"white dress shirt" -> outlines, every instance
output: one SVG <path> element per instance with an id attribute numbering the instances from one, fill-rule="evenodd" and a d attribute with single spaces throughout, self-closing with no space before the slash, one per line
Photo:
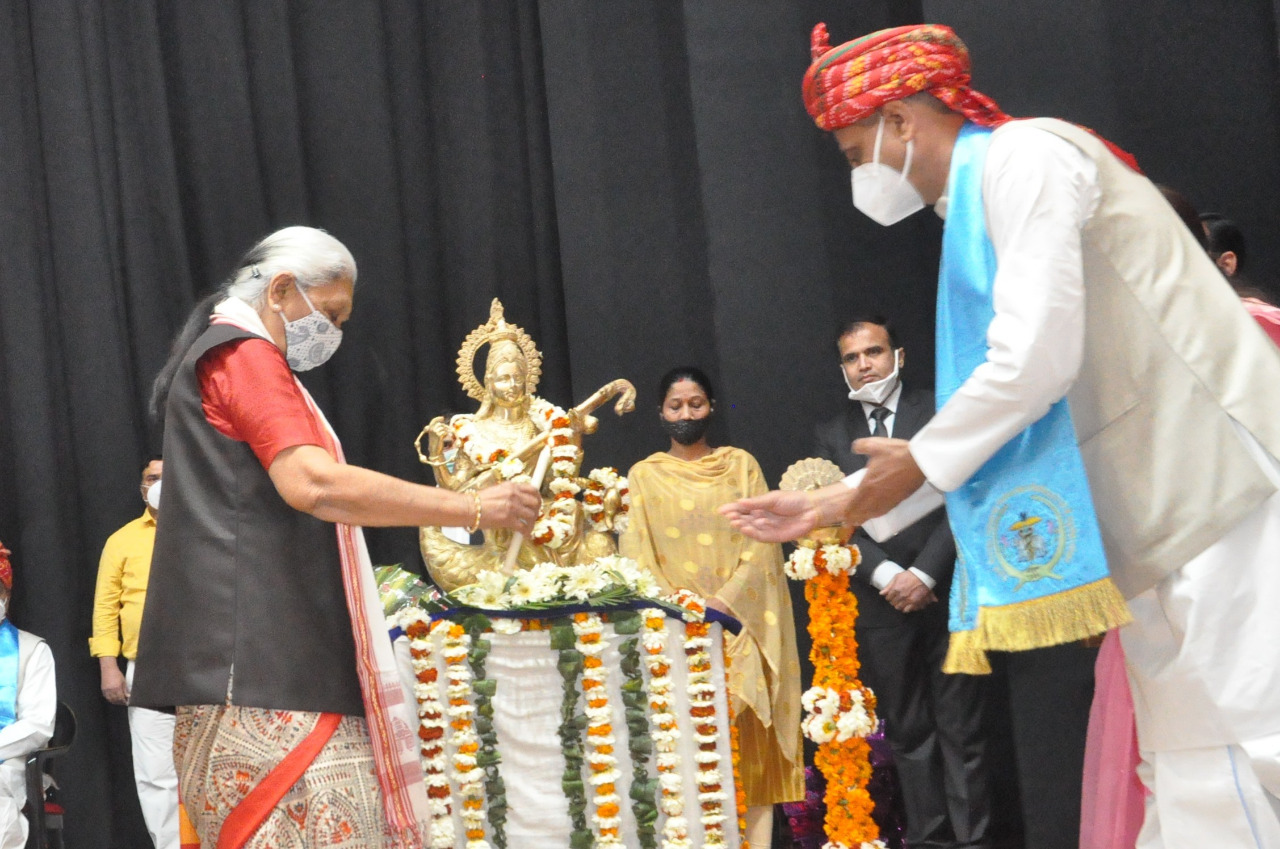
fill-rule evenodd
<path id="1" fill-rule="evenodd" d="M 1084 331 L 1084 290 L 1081 231 L 1100 198 L 1096 165 L 1072 144 L 1039 128 L 1012 122 L 993 131 L 984 167 L 982 188 L 988 231 L 998 263 L 993 285 L 994 317 L 987 331 L 988 356 L 912 441 L 910 451 L 929 482 L 945 492 L 958 488 L 1003 445 L 1042 416 L 1069 391 L 1082 363 Z"/>
<path id="2" fill-rule="evenodd" d="M 860 402 L 866 419 L 869 433 L 874 433 L 875 423 L 872 413 L 880 407 L 888 410 L 888 415 L 883 419 L 888 436 L 892 437 L 894 429 L 894 422 L 896 418 L 896 411 L 902 392 L 902 384 L 900 380 L 881 406 L 867 402 Z"/>
<path id="3" fill-rule="evenodd" d="M 878 565 L 872 575 L 871 582 L 876 589 L 884 590 L 895 576 L 904 571 L 902 565 L 890 560 L 885 560 Z M 893 436 L 896 417 L 896 410 L 900 400 L 903 386 L 900 381 L 881 406 L 890 412 L 884 419 L 886 431 L 889 437 Z M 861 402 L 869 433 L 874 433 L 875 423 L 872 413 L 877 409 L 877 405 L 866 402 Z M 935 580 L 926 573 L 912 566 L 909 571 L 925 584 L 928 589 L 932 590 L 936 584 Z"/>

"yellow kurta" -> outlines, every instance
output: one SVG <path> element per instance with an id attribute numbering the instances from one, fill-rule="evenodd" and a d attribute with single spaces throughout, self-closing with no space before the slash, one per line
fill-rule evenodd
<path id="1" fill-rule="evenodd" d="M 768 491 L 758 462 L 748 452 L 725 446 L 692 463 L 661 451 L 634 465 L 627 476 L 632 501 L 629 528 L 620 539 L 620 552 L 650 570 L 666 590 L 686 588 L 719 601 L 743 624 L 743 633 L 729 639 L 725 648 L 731 662 L 729 680 L 731 703 L 741 735 L 741 773 L 749 807 L 804 799 L 800 719 L 800 675 L 792 607 L 782 571 L 782 557 L 779 545 L 759 543 L 740 535 L 716 511 L 722 504 Z"/>

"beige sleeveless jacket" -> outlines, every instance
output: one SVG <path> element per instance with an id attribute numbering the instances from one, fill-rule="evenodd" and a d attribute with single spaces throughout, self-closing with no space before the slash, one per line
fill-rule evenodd
<path id="1" fill-rule="evenodd" d="M 1113 576 L 1127 598 L 1145 590 L 1207 548 L 1275 491 L 1236 433 L 1232 418 L 1250 432 L 1270 455 L 1280 457 L 1280 353 L 1248 315 L 1213 263 L 1151 182 L 1117 160 L 1097 137 L 1074 125 L 1050 118 L 1027 122 L 1073 143 L 1097 165 L 1102 199 L 1082 232 L 1087 323 L 1083 366 L 1068 396 Z"/>

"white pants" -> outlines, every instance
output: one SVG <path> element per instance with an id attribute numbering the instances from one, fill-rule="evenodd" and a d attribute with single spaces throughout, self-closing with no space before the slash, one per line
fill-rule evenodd
<path id="1" fill-rule="evenodd" d="M 1280 787 L 1267 784 L 1263 776 L 1274 771 L 1277 763 L 1275 750 L 1257 752 L 1258 758 L 1251 755 L 1249 746 L 1228 746 L 1145 753 L 1138 773 L 1152 794 L 1147 799 L 1144 822 L 1135 849 L 1163 849 L 1175 847 L 1231 847 L 1235 849 L 1267 849 L 1280 846 Z"/>
<path id="2" fill-rule="evenodd" d="M 0 765 L 0 849 L 24 849 L 29 827 L 27 817 L 21 812 L 26 800 L 25 775 L 25 757 L 14 757 Z"/>
<path id="3" fill-rule="evenodd" d="M 1120 632 L 1134 698 L 1139 744 L 1143 760 L 1139 775 L 1151 792 L 1138 847 L 1146 849 L 1214 846 L 1280 848 L 1280 496 L 1277 492 L 1200 555 L 1130 602 L 1135 621 Z M 1257 450 L 1259 464 L 1280 486 L 1280 464 Z M 1257 443 L 1246 437 L 1245 444 L 1258 450 Z"/>
<path id="4" fill-rule="evenodd" d="M 179 849 L 178 783 L 173 756 L 173 740 L 175 721 L 174 715 L 142 708 L 128 707 L 128 713 L 136 786 L 141 809 L 151 838 L 157 849 Z M 135 664 L 129 660 L 126 676 L 131 691 Z"/>

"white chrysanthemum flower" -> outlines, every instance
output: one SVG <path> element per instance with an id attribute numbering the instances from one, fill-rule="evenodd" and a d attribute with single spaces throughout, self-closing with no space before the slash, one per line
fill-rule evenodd
<path id="1" fill-rule="evenodd" d="M 521 620 L 502 617 L 498 617 L 491 620 L 491 626 L 494 632 L 501 635 L 512 635 L 520 633 L 523 627 Z"/>
<path id="2" fill-rule="evenodd" d="M 813 714 L 803 720 L 801 724 L 803 733 L 814 742 L 820 744 L 829 742 L 835 738 L 838 730 L 834 717 L 821 714 Z"/>
<path id="3" fill-rule="evenodd" d="M 791 554 L 784 565 L 784 574 L 789 578 L 797 580 L 808 580 L 817 576 L 817 571 L 813 561 L 814 551 L 803 547 L 798 547 Z"/>
<path id="4" fill-rule="evenodd" d="M 587 601 L 590 597 L 603 590 L 608 586 L 609 581 L 604 572 L 589 565 L 569 568 L 563 588 L 564 596 L 581 601 Z"/>
<path id="5" fill-rule="evenodd" d="M 832 689 L 820 687 L 811 687 L 802 697 L 802 705 L 806 711 L 816 714 L 833 715 L 839 711 L 840 705 L 840 695 Z"/>
<path id="6" fill-rule="evenodd" d="M 500 462 L 497 467 L 498 475 L 504 480 L 509 480 L 523 473 L 524 471 L 524 464 L 522 460 L 515 456 L 509 456 Z"/>
<path id="7" fill-rule="evenodd" d="M 836 717 L 837 735 L 837 741 L 842 742 L 854 737 L 865 737 L 874 730 L 867 712 L 858 705 L 851 709 L 841 713 Z"/>
<path id="8" fill-rule="evenodd" d="M 834 575 L 843 574 L 849 572 L 853 564 L 852 557 L 849 549 L 845 546 L 830 545 L 822 547 L 825 561 L 825 570 Z"/>
<path id="9" fill-rule="evenodd" d="M 554 594 L 554 586 L 550 584 L 533 573 L 527 571 L 518 573 L 511 581 L 508 593 L 514 607 L 520 607 L 545 601 Z"/>

